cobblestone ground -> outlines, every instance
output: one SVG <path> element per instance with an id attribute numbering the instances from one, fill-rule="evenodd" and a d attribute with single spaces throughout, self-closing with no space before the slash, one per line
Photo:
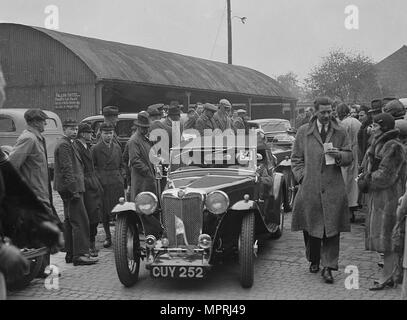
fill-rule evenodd
<path id="1" fill-rule="evenodd" d="M 101 246 L 104 239 L 103 229 L 99 228 L 97 239 L 97 246 L 100 250 L 99 256 L 100 260 L 98 264 L 91 266 L 74 266 L 64 262 L 64 253 L 59 253 L 51 257 L 51 263 L 59 268 L 61 275 L 59 279 L 59 289 L 47 290 L 44 284 L 44 279 L 35 279 L 30 286 L 20 291 L 9 292 L 9 300 L 30 299 L 124 299 L 147 300 L 153 299 L 162 300 L 212 300 L 223 299 L 227 300 L 266 299 L 338 299 L 365 300 L 369 299 L 390 300 L 400 300 L 401 287 L 373 292 L 368 290 L 374 279 L 381 273 L 377 263 L 379 259 L 378 254 L 364 251 L 363 232 L 363 214 L 358 214 L 356 223 L 352 224 L 352 233 L 342 233 L 341 239 L 340 270 L 334 273 L 335 283 L 330 285 L 323 282 L 320 274 L 311 274 L 308 270 L 308 264 L 304 256 L 302 233 L 290 231 L 291 214 L 287 214 L 283 236 L 278 240 L 267 241 L 262 247 L 255 262 L 255 280 L 252 289 L 242 289 L 239 282 L 239 265 L 222 265 L 212 269 L 205 280 L 193 280 L 185 281 L 162 279 L 152 279 L 142 263 L 140 269 L 140 280 L 133 288 L 126 288 L 119 282 L 114 263 L 114 255 L 112 249 L 105 249 Z M 345 268 L 350 265 L 357 266 L 359 273 L 359 289 L 349 290 L 345 288 L 345 278 L 350 275 L 345 272 Z M 55 195 L 57 209 L 61 216 L 63 211 L 60 199 Z"/>

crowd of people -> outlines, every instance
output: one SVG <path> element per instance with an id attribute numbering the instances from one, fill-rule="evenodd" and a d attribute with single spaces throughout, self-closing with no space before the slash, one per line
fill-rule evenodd
<path id="1" fill-rule="evenodd" d="M 380 253 L 383 259 L 381 276 L 370 289 L 377 290 L 394 286 L 402 281 L 402 264 L 404 236 L 403 222 L 407 212 L 406 173 L 407 165 L 407 128 L 406 111 L 402 103 L 394 98 L 372 101 L 370 106 L 352 106 L 320 96 L 296 122 L 297 134 L 292 153 L 292 171 L 300 187 L 293 206 L 292 231 L 303 231 L 306 255 L 310 263 L 309 271 L 316 274 L 322 265 L 322 276 L 326 283 L 334 283 L 332 271 L 338 269 L 340 233 L 350 231 L 350 224 L 355 218 L 355 212 L 366 206 L 365 239 L 366 249 Z M 158 192 L 163 186 L 156 183 L 156 167 L 151 158 L 151 151 L 156 141 L 151 133 L 158 128 L 168 133 L 169 147 L 179 142 L 184 130 L 195 129 L 202 135 L 215 130 L 249 130 L 247 112 L 242 109 L 232 111 L 232 105 L 227 99 L 221 99 L 217 105 L 196 103 L 187 110 L 187 121 L 181 121 L 181 108 L 178 103 L 154 104 L 139 112 L 132 128 L 133 132 L 125 147 L 119 142 L 116 131 L 119 109 L 113 106 L 103 107 L 104 121 L 95 133 L 89 123 L 80 123 L 69 118 L 63 121 L 63 137 L 59 140 L 55 149 L 54 190 L 58 192 L 64 204 L 64 241 L 65 261 L 74 265 L 90 265 L 98 262 L 98 252 L 95 242 L 98 224 L 102 223 L 105 233 L 103 245 L 106 249 L 112 245 L 111 227 L 115 218 L 111 213 L 119 198 L 125 196 L 126 185 L 130 187 L 132 200 L 141 191 Z M 28 128 L 22 133 L 9 156 L 9 161 L 28 184 L 49 214 L 55 216 L 45 140 L 42 135 L 47 117 L 41 109 L 29 109 L 24 115 Z M 154 220 L 144 221 L 153 230 L 162 228 Z M 166 155 L 155 153 L 157 162 Z"/>
<path id="2" fill-rule="evenodd" d="M 383 270 L 379 280 L 375 281 L 369 290 L 380 290 L 402 282 L 403 274 L 402 267 L 405 218 L 407 213 L 406 174 L 407 129 L 406 110 L 403 104 L 396 98 L 374 99 L 369 106 L 352 106 L 324 97 L 316 99 L 313 107 L 308 108 L 303 116 L 296 120 L 298 130 L 292 154 L 292 170 L 300 186 L 293 208 L 292 231 L 303 230 L 307 257 L 310 263 L 309 269 L 312 274 L 318 272 L 322 263 L 322 276 L 327 283 L 333 283 L 332 270 L 338 270 L 339 246 L 340 233 L 350 231 L 350 222 L 354 221 L 354 212 L 363 208 L 367 208 L 365 223 L 365 249 L 379 253 L 383 260 L 379 265 Z"/>

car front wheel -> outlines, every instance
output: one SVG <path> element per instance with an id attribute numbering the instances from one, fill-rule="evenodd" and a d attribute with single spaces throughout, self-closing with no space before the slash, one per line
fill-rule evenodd
<path id="1" fill-rule="evenodd" d="M 119 216 L 118 215 L 115 227 L 115 233 L 114 250 L 116 269 L 120 281 L 124 286 L 129 287 L 135 284 L 138 280 L 140 264 L 140 247 L 139 234 L 135 219 L 132 219 L 131 214 L 123 214 Z"/>
<path id="2" fill-rule="evenodd" d="M 244 216 L 242 221 L 239 245 L 239 251 L 240 273 L 240 278 L 241 284 L 243 288 L 248 288 L 252 287 L 254 278 L 254 228 L 255 218 L 253 212 L 249 212 L 248 214 Z"/>

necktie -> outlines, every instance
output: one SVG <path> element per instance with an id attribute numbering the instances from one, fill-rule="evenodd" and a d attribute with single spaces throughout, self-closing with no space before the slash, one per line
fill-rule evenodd
<path id="1" fill-rule="evenodd" d="M 324 125 L 322 125 L 320 134 L 322 142 L 325 143 L 326 138 L 327 134 L 326 126 Z"/>

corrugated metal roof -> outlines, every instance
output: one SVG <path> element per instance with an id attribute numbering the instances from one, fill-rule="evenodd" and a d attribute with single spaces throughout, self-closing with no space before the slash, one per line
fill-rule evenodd
<path id="1" fill-rule="evenodd" d="M 143 47 L 79 36 L 37 27 L 24 26 L 41 32 L 51 37 L 69 49 L 81 59 L 95 75 L 98 80 L 107 80 L 124 81 L 141 84 L 175 87 L 196 90 L 207 90 L 235 94 L 268 97 L 279 97 L 289 99 L 295 99 L 273 79 L 262 73 L 246 67 L 222 63 Z"/>

